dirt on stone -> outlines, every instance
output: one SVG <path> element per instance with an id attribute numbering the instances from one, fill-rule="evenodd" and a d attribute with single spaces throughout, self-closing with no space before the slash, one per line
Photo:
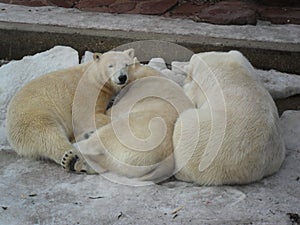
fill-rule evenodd
<path id="1" fill-rule="evenodd" d="M 260 1 L 256 0 L 239 0 L 154 0 L 143 1 L 131 0 L 47 0 L 29 0 L 25 1 L 15 0 L 0 0 L 0 2 L 5 3 L 24 5 L 33 7 L 38 6 L 55 6 L 69 8 L 75 8 L 84 11 L 89 11 L 107 13 L 141 14 L 148 15 L 156 15 L 175 18 L 191 19 L 197 22 L 202 22 L 225 25 L 246 25 L 248 24 L 255 25 L 258 20 L 264 20 L 276 24 L 300 24 L 300 1 L 296 0 L 288 0 L 284 1 L 276 0 L 275 1 L 267 0 Z"/>

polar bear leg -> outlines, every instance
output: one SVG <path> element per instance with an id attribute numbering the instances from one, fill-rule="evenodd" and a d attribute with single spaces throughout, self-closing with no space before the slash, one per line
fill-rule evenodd
<path id="1" fill-rule="evenodd" d="M 43 120 L 36 116 L 36 120 L 32 120 L 28 123 L 12 124 L 15 126 L 9 126 L 8 133 L 9 138 L 12 145 L 15 150 L 19 155 L 27 157 L 34 158 L 50 159 L 59 164 L 61 163 L 61 160 L 65 152 L 74 149 L 63 129 L 59 125 L 52 121 L 44 118 Z M 23 129 L 26 128 L 26 130 Z"/>
<path id="2" fill-rule="evenodd" d="M 67 152 L 66 151 L 62 159 L 61 164 L 63 167 L 65 169 L 70 172 L 82 173 L 93 174 L 97 174 L 86 162 L 81 154 L 78 150 L 74 148 L 74 149 Z"/>
<path id="3" fill-rule="evenodd" d="M 32 116 L 32 113 L 18 116 L 17 118 L 10 118 L 7 123 L 8 136 L 11 144 L 15 151 L 20 155 L 26 157 L 38 159 L 39 158 L 52 160 L 58 164 L 63 166 L 66 170 L 80 172 L 80 170 L 84 170 L 87 172 L 92 173 L 89 169 L 84 167 L 83 159 L 81 161 L 79 156 L 76 164 L 76 170 L 73 169 L 74 165 L 74 162 L 72 167 L 68 166 L 71 157 L 66 157 L 70 151 L 74 151 L 76 150 L 70 141 L 71 131 L 67 132 L 65 128 L 48 114 L 37 113 Z"/>
<path id="4" fill-rule="evenodd" d="M 99 128 L 111 122 L 111 120 L 110 116 L 100 113 L 96 114 L 95 115 L 95 120 L 96 128 Z"/>
<path id="5" fill-rule="evenodd" d="M 157 167 L 156 167 L 149 173 L 145 175 L 140 178 L 141 181 L 152 181 L 156 183 L 164 180 L 172 176 L 174 171 L 175 165 L 175 161 L 173 155 L 173 154 L 169 156 L 166 159 L 159 163 Z"/>
<path id="6" fill-rule="evenodd" d="M 102 127 L 111 122 L 111 118 L 108 116 L 102 113 L 98 113 L 96 114 L 95 115 L 95 126 L 93 127 L 91 127 L 78 134 L 77 133 L 75 138 L 76 142 L 80 142 L 81 141 L 89 138 L 98 128 Z"/>
<path id="7" fill-rule="evenodd" d="M 128 118 L 119 118 L 114 120 L 114 122 L 100 128 L 87 139 L 74 144 L 81 153 L 90 166 L 99 173 L 103 173 L 107 170 L 132 178 L 134 177 L 143 180 L 160 181 L 171 176 L 174 169 L 174 160 L 171 145 L 169 145 L 167 140 L 171 138 L 171 134 L 167 134 L 162 143 L 155 137 L 146 142 L 143 137 L 148 135 L 145 131 L 149 131 L 149 122 L 153 117 L 154 115 L 143 112 L 136 112 L 131 114 L 130 120 L 131 130 L 126 130 L 125 127 L 128 123 Z M 131 136 L 134 132 L 145 135 L 140 137 Z M 149 146 L 151 150 L 145 151 L 141 151 Z M 144 148 L 139 143 L 144 144 L 146 147 Z M 158 129 L 152 128 L 158 133 Z M 141 150 L 136 148 L 141 146 Z M 156 125 L 154 121 L 153 124 Z"/>

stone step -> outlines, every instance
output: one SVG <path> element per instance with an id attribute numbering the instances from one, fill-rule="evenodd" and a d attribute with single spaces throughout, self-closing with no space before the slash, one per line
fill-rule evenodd
<path id="1" fill-rule="evenodd" d="M 103 52 L 130 42 L 144 40 L 158 40 L 176 43 L 181 45 L 196 53 L 206 51 L 226 51 L 234 49 L 242 52 L 255 67 L 262 69 L 275 69 L 282 72 L 300 74 L 300 44 L 300 25 L 273 25 L 261 22 L 254 26 L 224 26 L 199 23 L 189 20 L 164 18 L 156 16 L 112 14 L 102 13 L 82 12 L 78 10 L 53 7 L 27 7 L 0 3 L 0 34 L 1 38 L 0 47 L 0 59 L 19 59 L 26 55 L 31 55 L 51 48 L 56 45 L 65 45 L 70 46 L 78 50 L 81 56 L 86 50 Z M 170 58 L 165 61 L 188 61 L 190 56 L 179 52 L 176 56 L 170 54 Z M 146 53 L 141 49 L 136 49 L 138 57 Z"/>

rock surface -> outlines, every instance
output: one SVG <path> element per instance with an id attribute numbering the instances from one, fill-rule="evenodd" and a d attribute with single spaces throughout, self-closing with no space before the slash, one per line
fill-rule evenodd
<path id="1" fill-rule="evenodd" d="M 147 65 L 159 71 L 167 78 L 172 80 L 182 86 L 185 78 L 186 78 L 186 74 L 184 71 L 184 66 L 188 64 L 189 63 L 181 62 L 172 62 L 171 65 L 171 70 L 167 68 L 167 66 L 165 60 L 162 58 L 152 58 Z"/>
<path id="2" fill-rule="evenodd" d="M 31 160 L 17 157 L 13 151 L 0 151 L 0 188 L 1 192 L 0 207 L 0 224 L 20 225 L 45 224 L 138 224 L 211 224 L 251 224 L 255 225 L 266 224 L 275 224 L 288 225 L 292 224 L 289 214 L 299 214 L 300 196 L 299 182 L 300 168 L 300 151 L 296 149 L 290 149 L 281 170 L 274 175 L 252 184 L 239 186 L 203 187 L 192 184 L 174 180 L 170 180 L 161 184 L 141 187 L 127 186 L 112 182 L 99 175 L 79 175 L 67 173 L 57 165 L 47 162 Z"/>
<path id="3" fill-rule="evenodd" d="M 149 61 L 148 66 L 149 66 L 160 71 L 166 69 L 167 69 L 167 67 L 164 59 L 162 58 L 153 58 Z"/>
<path id="4" fill-rule="evenodd" d="M 296 111 L 290 110 L 289 111 L 285 111 L 282 115 L 280 119 L 280 124 L 282 131 L 283 137 L 285 141 L 287 150 L 288 149 L 292 149 L 298 151 L 299 154 L 300 152 L 300 111 Z"/>
<path id="5" fill-rule="evenodd" d="M 266 88 L 274 99 L 280 99 L 295 95 L 300 93 L 300 76 L 298 75 L 294 75 L 280 72 L 273 70 L 266 71 L 262 70 L 257 70 L 257 73 Z"/>
<path id="6" fill-rule="evenodd" d="M 15 0 L 0 0 L 0 2 L 4 3 L 19 4 L 29 6 L 56 6 L 68 8 L 76 8 L 85 11 L 89 11 L 107 13 L 121 13 L 134 14 L 161 15 L 172 17 L 188 18 L 198 22 L 206 22 L 214 24 L 236 24 L 234 25 L 256 24 L 258 19 L 269 21 L 275 24 L 288 24 L 292 23 L 296 24 L 300 24 L 300 6 L 299 1 L 295 0 L 281 1 L 249 1 L 227 0 L 220 1 L 196 0 L 191 0 L 187 1 L 183 0 L 149 0 L 145 1 L 127 0 L 49 0 L 29 0 L 25 1 Z"/>
<path id="7" fill-rule="evenodd" d="M 171 64 L 172 70 L 174 73 L 179 74 L 184 76 L 188 75 L 186 73 L 187 68 L 186 70 L 186 66 L 188 66 L 189 62 L 181 62 L 173 61 Z"/>
<path id="8" fill-rule="evenodd" d="M 80 63 L 83 64 L 81 63 L 86 63 L 92 61 L 93 59 L 93 53 L 89 51 L 85 51 L 84 55 L 83 55 Z"/>
<path id="9" fill-rule="evenodd" d="M 11 99 L 16 92 L 23 86 L 31 80 L 40 76 L 47 73 L 61 69 L 67 68 L 78 64 L 78 55 L 77 51 L 69 47 L 57 46 L 49 50 L 32 56 L 27 56 L 22 59 L 23 60 L 13 61 L 0 67 L 0 132 L 0 146 L 8 146 L 8 143 L 6 139 L 6 134 L 4 137 L 5 131 L 5 122 L 7 107 Z"/>
<path id="10" fill-rule="evenodd" d="M 203 3 L 187 5 L 188 3 L 182 5 L 177 8 L 181 15 L 185 15 L 185 12 L 194 11 L 190 16 L 193 20 L 199 22 L 206 22 L 214 24 L 232 24 L 239 25 L 250 24 L 255 25 L 257 21 L 256 12 L 256 5 L 251 2 L 250 3 L 242 1 L 221 1 L 214 4 Z M 174 15 L 178 14 L 175 9 Z M 195 11 L 195 7 L 199 9 Z M 181 7 L 185 7 L 184 9 Z"/>

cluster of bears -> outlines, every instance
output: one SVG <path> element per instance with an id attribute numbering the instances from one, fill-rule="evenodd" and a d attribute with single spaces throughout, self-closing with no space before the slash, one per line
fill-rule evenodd
<path id="1" fill-rule="evenodd" d="M 44 75 L 26 84 L 11 100 L 7 114 L 7 131 L 10 144 L 19 155 L 34 158 L 49 159 L 61 165 L 68 171 L 92 173 L 103 173 L 110 171 L 131 178 L 147 181 L 159 182 L 173 175 L 179 180 L 205 185 L 244 184 L 256 181 L 275 172 L 280 168 L 285 156 L 285 147 L 280 134 L 277 109 L 271 96 L 256 77 L 253 67 L 239 51 L 221 52 L 211 52 L 194 54 L 186 68 L 187 76 L 183 87 L 166 78 L 156 70 L 148 66 L 140 64 L 135 57 L 133 48 L 123 51 L 110 51 L 103 54 L 95 53 L 92 61 L 78 66 Z M 112 97 L 119 94 L 112 107 L 107 107 Z"/>

